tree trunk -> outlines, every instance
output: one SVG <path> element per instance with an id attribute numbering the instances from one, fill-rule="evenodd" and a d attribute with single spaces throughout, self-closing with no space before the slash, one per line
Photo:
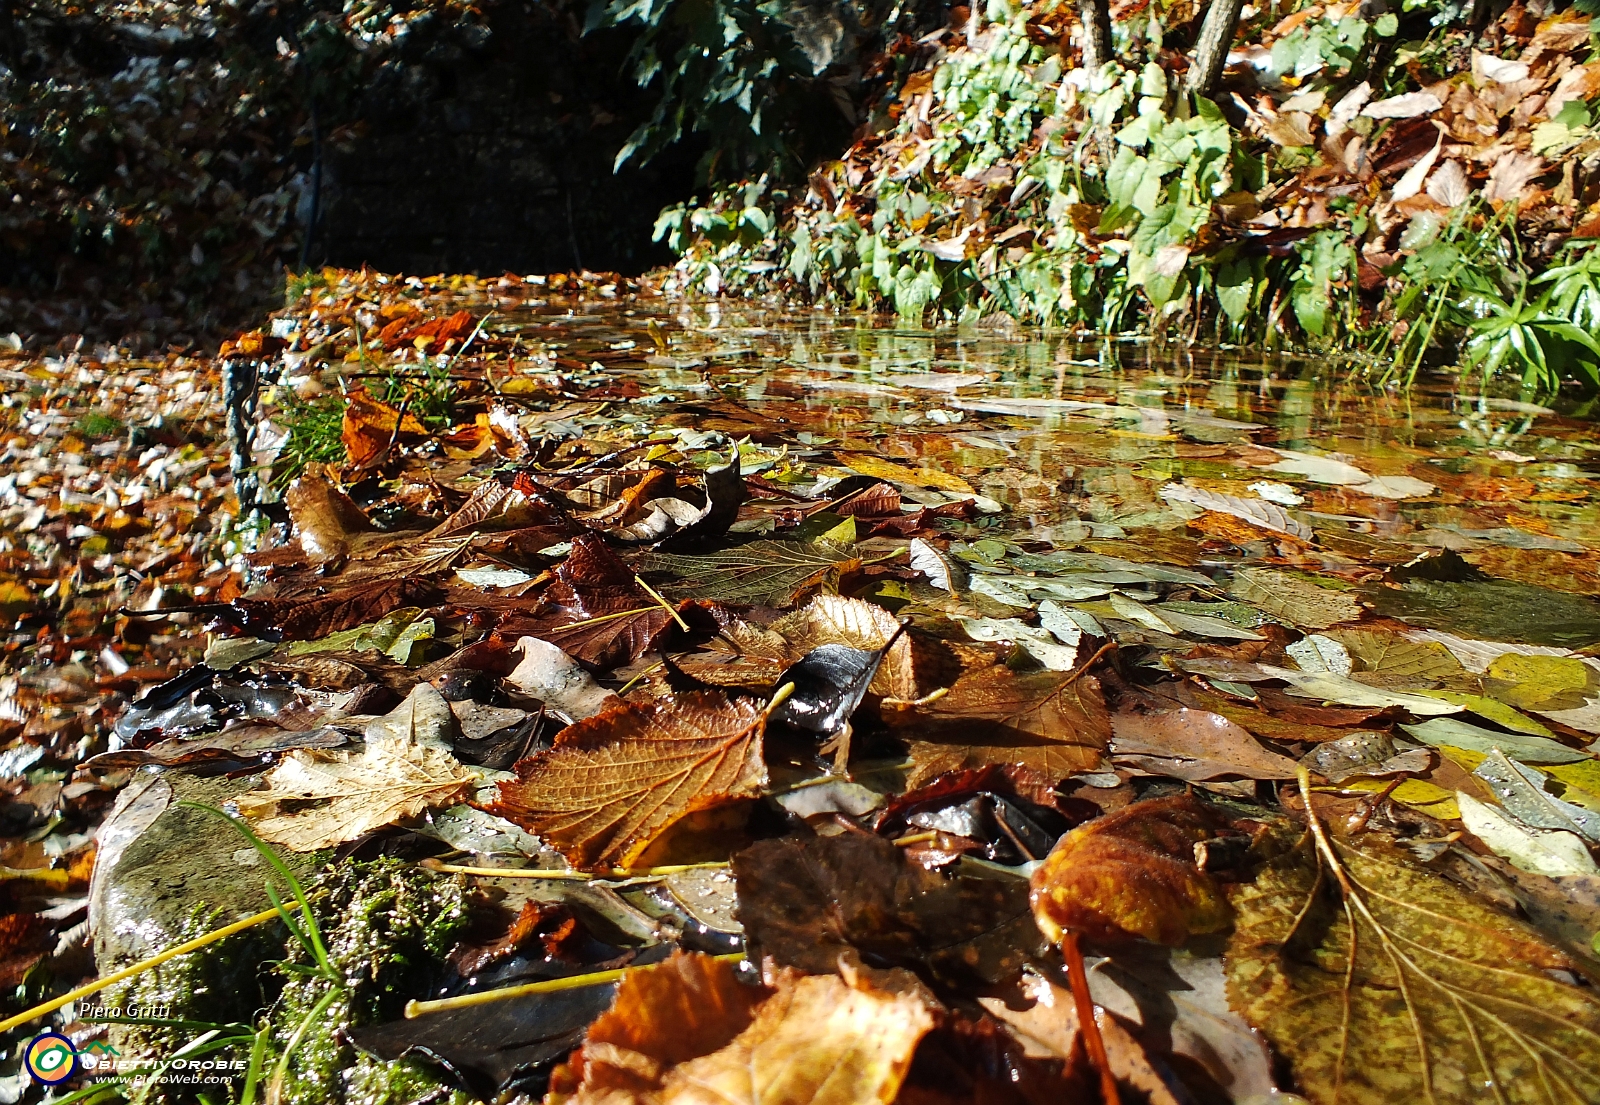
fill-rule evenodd
<path id="1" fill-rule="evenodd" d="M 1082 58 L 1083 67 L 1095 71 L 1113 57 L 1109 0 L 1079 0 L 1078 10 L 1083 29 Z"/>
<path id="2" fill-rule="evenodd" d="M 1188 90 L 1198 95 L 1208 96 L 1215 90 L 1226 66 L 1227 57 L 1242 12 L 1243 0 L 1212 0 L 1204 20 L 1195 49 L 1194 61 L 1188 73 L 1186 84 Z"/>

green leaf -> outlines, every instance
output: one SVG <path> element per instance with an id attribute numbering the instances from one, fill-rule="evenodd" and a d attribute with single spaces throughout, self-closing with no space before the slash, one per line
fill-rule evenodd
<path id="1" fill-rule="evenodd" d="M 1396 1105 L 1401 1102 L 1459 1105 L 1492 1100 L 1509 1105 L 1555 1105 L 1600 1100 L 1600 1003 L 1593 991 L 1558 980 L 1547 972 L 1571 967 L 1567 957 L 1526 924 L 1494 909 L 1441 877 L 1419 867 L 1402 850 L 1371 833 L 1354 840 L 1329 839 L 1318 824 L 1318 853 L 1303 846 L 1276 861 L 1233 897 L 1239 920 L 1226 957 L 1230 1004 L 1289 1058 L 1299 1088 L 1318 1105 Z"/>
<path id="2" fill-rule="evenodd" d="M 859 566 L 860 562 L 849 550 L 830 544 L 775 541 L 757 541 L 726 551 L 702 556 L 649 552 L 635 559 L 635 567 L 642 573 L 667 573 L 685 582 L 664 589 L 669 593 L 687 593 L 699 598 L 790 606 L 808 591 L 825 588 L 837 582 L 839 575 Z"/>

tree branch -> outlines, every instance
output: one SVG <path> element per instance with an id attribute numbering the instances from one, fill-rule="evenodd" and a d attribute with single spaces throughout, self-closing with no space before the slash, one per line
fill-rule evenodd
<path id="1" fill-rule="evenodd" d="M 1188 90 L 1198 95 L 1209 96 L 1215 89 L 1221 78 L 1242 11 L 1243 0 L 1212 0 L 1202 25 L 1196 45 L 1193 64 L 1188 73 L 1186 84 Z"/>

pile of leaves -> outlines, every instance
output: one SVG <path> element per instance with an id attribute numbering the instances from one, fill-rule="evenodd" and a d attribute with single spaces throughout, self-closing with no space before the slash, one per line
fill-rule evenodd
<path id="1" fill-rule="evenodd" d="M 129 779 L 234 775 L 241 823 L 284 853 L 327 866 L 281 966 L 262 967 L 263 1045 L 283 1100 L 363 1100 L 375 1071 L 405 1069 L 409 1092 L 550 1100 L 981 1101 L 1471 1100 L 1490 1081 L 1516 1102 L 1592 1101 L 1600 1068 L 1600 865 L 1600 579 L 1596 579 L 1592 426 L 1525 403 L 1365 398 L 1316 391 L 1312 365 L 1094 368 L 1087 346 L 948 332 L 933 337 L 654 298 L 612 277 L 427 281 L 327 271 L 267 327 L 228 344 L 267 381 L 253 454 L 270 517 L 248 562 L 247 587 L 146 602 L 129 624 L 205 619 L 204 658 L 87 736 L 71 785 L 109 790 Z M 17 925 L 48 934 L 61 907 L 17 887 L 84 876 L 67 858 L 7 880 Z M 21 961 L 16 1008 L 72 982 L 71 936 Z M 351 925 L 349 886 L 372 884 L 440 913 L 438 925 L 377 905 Z M 100 835 L 125 841 L 145 815 L 129 806 Z M 31 755 L 39 735 L 18 734 L 2 755 Z M 87 1040 L 103 1025 L 67 1021 L 66 1033 Z"/>
<path id="2" fill-rule="evenodd" d="M 1592 338 L 1600 215 L 1594 210 L 1592 105 L 1600 91 L 1589 16 L 1560 3 L 1550 15 L 1516 2 L 1475 27 L 1451 4 L 1421 2 L 1384 14 L 1317 2 L 1256 9 L 1240 25 L 1221 86 L 1199 96 L 1185 85 L 1202 9 L 1186 4 L 1113 7 L 1115 57 L 1094 70 L 1081 67 L 1081 26 L 1071 5 L 956 10 L 933 55 L 905 80 L 842 159 L 820 163 L 803 187 L 765 176 L 665 212 L 656 229 L 682 254 L 674 287 L 748 295 L 773 289 L 822 301 L 972 322 L 989 315 L 1111 334 L 1129 332 L 1348 352 L 1382 380 L 1412 380 L 1423 365 L 1446 363 L 1550 393 L 1565 380 L 1600 388 L 1600 348 Z"/>

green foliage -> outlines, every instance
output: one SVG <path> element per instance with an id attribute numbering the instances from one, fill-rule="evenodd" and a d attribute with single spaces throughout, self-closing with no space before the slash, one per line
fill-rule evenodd
<path id="1" fill-rule="evenodd" d="M 594 0 L 588 15 L 588 28 L 624 27 L 637 33 L 631 54 L 636 81 L 656 95 L 654 111 L 616 154 L 616 165 L 647 161 L 665 148 L 693 134 L 709 145 L 701 164 L 702 178 L 713 181 L 764 172 L 783 177 L 797 176 L 815 157 L 843 143 L 855 121 L 852 101 L 863 97 L 862 59 L 903 33 L 921 33 L 929 16 L 941 17 L 944 9 L 938 4 L 869 0 Z"/>
<path id="2" fill-rule="evenodd" d="M 286 487 L 310 465 L 316 463 L 341 463 L 345 456 L 342 434 L 344 402 L 338 395 L 325 395 L 309 400 L 301 400 L 284 391 L 275 418 L 282 424 L 288 435 L 274 468 L 273 483 L 280 488 Z"/>

